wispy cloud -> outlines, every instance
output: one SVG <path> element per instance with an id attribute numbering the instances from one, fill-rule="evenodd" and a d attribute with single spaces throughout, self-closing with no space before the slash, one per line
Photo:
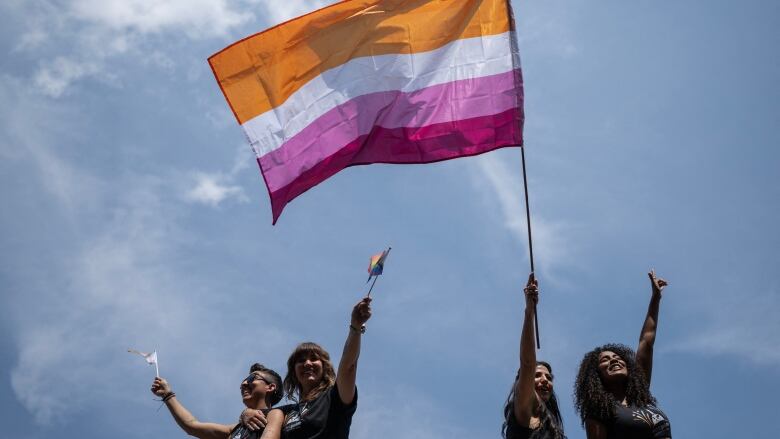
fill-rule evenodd
<path id="1" fill-rule="evenodd" d="M 14 2 L 5 6 L 6 13 L 16 16 L 22 27 L 19 39 L 15 43 L 15 51 L 33 55 L 43 60 L 31 75 L 42 92 L 53 98 L 64 96 L 73 84 L 86 79 L 97 79 L 114 83 L 120 83 L 121 71 L 112 65 L 123 54 L 148 52 L 152 55 L 139 56 L 139 62 L 154 61 L 166 68 L 168 56 L 159 50 L 161 40 L 167 42 L 164 46 L 186 39 L 196 41 L 212 38 L 225 38 L 236 28 L 251 21 L 255 16 L 246 2 L 221 0 L 179 0 L 160 2 L 145 0 L 75 0 L 63 3 L 44 0 L 27 2 Z"/>
<path id="2" fill-rule="evenodd" d="M 208 172 L 196 171 L 189 174 L 187 185 L 184 189 L 184 198 L 187 202 L 204 204 L 213 207 L 218 207 L 222 202 L 232 199 L 240 203 L 247 203 L 249 199 L 242 186 L 236 183 L 240 173 L 249 168 L 253 157 L 250 148 L 246 145 L 242 145 L 236 152 L 233 165 L 228 171 Z"/>
<path id="3" fill-rule="evenodd" d="M 484 183 L 477 186 L 495 199 L 504 225 L 518 241 L 528 246 L 527 224 L 523 193 L 523 183 L 519 157 L 512 155 L 513 159 L 517 159 L 514 167 L 510 168 L 505 160 L 508 155 L 507 151 L 498 151 L 493 153 L 485 154 L 477 158 L 477 177 Z M 569 223 L 561 220 L 555 221 L 548 220 L 535 211 L 533 204 L 534 198 L 531 194 L 532 237 L 539 270 L 555 281 L 558 269 L 574 261 L 573 248 L 568 238 L 574 228 Z M 530 191 L 535 187 L 534 181 L 529 181 Z"/>
<path id="4" fill-rule="evenodd" d="M 778 290 L 761 293 L 750 293 L 748 299 L 743 292 L 737 297 L 715 291 L 711 294 L 717 298 L 717 304 L 707 304 L 712 298 L 689 304 L 698 313 L 703 314 L 699 328 L 686 337 L 670 345 L 668 350 L 678 352 L 695 352 L 705 355 L 726 355 L 745 360 L 761 366 L 780 367 L 780 350 L 776 349 L 780 341 L 780 321 L 777 317 L 780 313 L 780 295 Z"/>
<path id="5" fill-rule="evenodd" d="M 219 206 L 223 201 L 233 198 L 240 202 L 248 202 L 249 200 L 241 186 L 231 184 L 226 182 L 229 178 L 221 174 L 209 174 L 197 172 L 194 176 L 196 182 L 194 187 L 185 193 L 185 199 L 189 201 L 209 205 L 213 207 Z"/>

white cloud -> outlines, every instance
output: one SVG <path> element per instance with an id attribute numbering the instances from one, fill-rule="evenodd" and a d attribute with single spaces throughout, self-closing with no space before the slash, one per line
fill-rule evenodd
<path id="1" fill-rule="evenodd" d="M 58 57 L 51 62 L 44 64 L 37 72 L 34 77 L 34 82 L 42 91 L 46 95 L 56 98 L 62 96 L 73 82 L 85 77 L 100 75 L 102 73 L 102 69 L 100 65 L 93 62 L 81 62 L 71 59 L 63 57 Z"/>
<path id="2" fill-rule="evenodd" d="M 700 297 L 688 305 L 693 308 L 695 313 L 704 313 L 703 318 L 697 320 L 701 323 L 696 327 L 701 328 L 679 341 L 670 345 L 668 349 L 675 352 L 695 352 L 705 355 L 725 355 L 746 360 L 755 364 L 776 367 L 780 366 L 780 352 L 777 348 L 780 343 L 780 321 L 777 317 L 780 313 L 780 294 L 776 291 L 761 293 L 746 293 L 742 290 L 737 298 L 724 292 L 708 291 L 705 297 Z"/>
<path id="3" fill-rule="evenodd" d="M 231 179 L 219 173 L 215 174 L 210 174 L 198 172 L 193 176 L 196 182 L 193 188 L 186 192 L 185 199 L 189 201 L 205 204 L 216 207 L 226 200 L 232 198 L 240 202 L 248 202 L 249 200 L 241 186 L 231 184 L 226 182 Z"/>
<path id="4" fill-rule="evenodd" d="M 241 11 L 241 3 L 233 7 L 229 1 L 221 0 L 168 0 L 163 2 L 152 0 L 76 0 L 69 6 L 69 13 L 74 19 L 87 22 L 114 31 L 135 31 L 143 34 L 169 32 L 182 32 L 194 39 L 227 35 L 231 29 L 245 23 L 253 18 L 251 12 Z"/>
<path id="5" fill-rule="evenodd" d="M 504 225 L 518 241 L 528 245 L 526 213 L 524 201 L 522 173 L 519 154 L 512 155 L 514 166 L 510 169 L 505 160 L 508 155 L 506 151 L 497 151 L 492 153 L 480 155 L 476 160 L 478 170 L 476 174 L 485 185 L 477 185 L 496 199 Z M 573 229 L 569 223 L 562 221 L 550 221 L 540 215 L 533 205 L 534 197 L 531 193 L 531 205 L 532 237 L 534 245 L 534 257 L 537 271 L 545 272 L 551 280 L 556 280 L 555 272 L 561 267 L 574 262 L 571 240 L 567 238 Z M 529 183 L 529 192 L 533 192 L 536 186 L 532 180 Z"/>
<path id="6" fill-rule="evenodd" d="M 245 2 L 232 2 L 224 0 L 171 0 L 163 2 L 148 0 L 75 0 L 64 3 L 39 0 L 27 2 L 17 2 L 5 5 L 8 14 L 15 17 L 22 27 L 14 47 L 17 52 L 25 52 L 43 60 L 32 74 L 34 84 L 46 95 L 55 98 L 65 95 L 71 86 L 80 80 L 93 79 L 114 82 L 121 73 L 113 64 L 130 55 L 136 56 L 139 63 L 153 62 L 166 70 L 171 71 L 169 56 L 159 48 L 176 46 L 184 38 L 194 41 L 227 37 L 232 30 L 253 20 L 255 15 Z"/>
<path id="7" fill-rule="evenodd" d="M 265 16 L 268 17 L 267 23 L 269 27 L 278 23 L 280 23 L 321 8 L 334 2 L 319 0 L 315 1 L 307 0 L 287 0 L 283 2 L 272 2 L 252 0 L 252 3 L 262 5 L 266 11 Z"/>

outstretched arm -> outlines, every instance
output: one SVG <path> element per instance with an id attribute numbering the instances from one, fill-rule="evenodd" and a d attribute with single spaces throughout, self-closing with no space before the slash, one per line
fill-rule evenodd
<path id="1" fill-rule="evenodd" d="M 227 439 L 233 426 L 221 424 L 199 422 L 177 399 L 171 390 L 170 386 L 167 381 L 156 376 L 151 387 L 151 391 L 156 395 L 165 399 L 165 404 L 176 422 L 188 435 L 203 439 Z"/>
<path id="2" fill-rule="evenodd" d="M 347 405 L 351 404 L 354 399 L 355 393 L 356 373 L 358 360 L 360 352 L 361 335 L 365 324 L 371 316 L 371 311 L 370 304 L 372 299 L 369 297 L 365 297 L 353 307 L 348 335 L 345 343 L 344 348 L 337 372 L 336 383 L 339 395 L 343 403 Z"/>
<path id="3" fill-rule="evenodd" d="M 656 277 L 654 270 L 652 270 L 648 273 L 651 283 L 652 289 L 652 293 L 646 317 L 641 332 L 636 357 L 636 363 L 646 372 L 646 378 L 649 384 L 651 379 L 653 358 L 653 347 L 655 342 L 660 302 L 662 296 L 662 292 L 667 283 L 664 279 Z"/>
<path id="4" fill-rule="evenodd" d="M 533 414 L 533 409 L 536 402 L 535 391 L 536 349 L 534 341 L 534 310 L 538 300 L 538 283 L 531 272 L 524 290 L 525 296 L 525 307 L 523 324 L 520 342 L 520 368 L 518 378 L 515 384 L 513 404 L 514 416 L 520 426 L 528 427 Z"/>

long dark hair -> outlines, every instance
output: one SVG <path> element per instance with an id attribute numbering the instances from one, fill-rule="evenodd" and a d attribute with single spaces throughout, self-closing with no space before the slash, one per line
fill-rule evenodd
<path id="1" fill-rule="evenodd" d="M 533 439 L 566 439 L 562 418 L 559 408 L 556 394 L 553 385 L 553 390 L 550 395 L 549 399 L 541 406 L 539 414 L 540 424 L 538 428 L 534 429 L 530 437 Z M 518 372 L 507 399 L 504 409 L 504 422 L 502 426 L 502 437 L 506 439 L 506 433 L 510 415 L 512 417 L 514 394 L 517 379 L 519 379 L 519 372 Z M 545 366 L 553 377 L 552 369 L 548 362 L 541 361 L 537 361 L 536 365 Z"/>
<path id="2" fill-rule="evenodd" d="M 288 369 L 284 381 L 284 391 L 289 400 L 300 402 L 304 397 L 308 400 L 314 399 L 323 392 L 335 384 L 336 374 L 328 352 L 319 345 L 312 342 L 305 342 L 298 345 L 288 359 L 287 364 Z M 310 356 L 312 356 L 322 361 L 323 375 L 322 379 L 316 388 L 311 391 L 309 395 L 302 395 L 300 385 L 295 374 L 295 363 Z"/>
<path id="3" fill-rule="evenodd" d="M 651 393 L 645 373 L 636 362 L 636 354 L 630 347 L 620 344 L 607 344 L 598 347 L 587 353 L 581 362 L 575 384 L 575 408 L 579 415 L 583 426 L 588 418 L 606 422 L 615 417 L 615 406 L 618 402 L 612 394 L 605 389 L 599 371 L 599 357 L 602 351 L 610 351 L 620 356 L 625 363 L 628 371 L 625 393 L 626 400 L 629 405 L 640 407 L 657 404 Z"/>

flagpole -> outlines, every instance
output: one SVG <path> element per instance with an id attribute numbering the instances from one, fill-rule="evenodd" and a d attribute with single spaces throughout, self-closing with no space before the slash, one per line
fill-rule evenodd
<path id="1" fill-rule="evenodd" d="M 527 226 L 529 249 L 531 273 L 535 272 L 534 264 L 532 239 L 530 213 L 526 167 L 524 151 L 524 145 L 521 145 L 521 156 L 523 176 L 525 203 L 527 219 Z M 538 326 L 538 321 L 536 303 L 534 306 L 534 320 L 536 341 L 537 349 L 540 349 L 540 342 Z"/>
<path id="2" fill-rule="evenodd" d="M 378 278 L 378 275 L 375 275 L 372 283 L 366 297 L 370 297 L 371 292 Z"/>
<path id="3" fill-rule="evenodd" d="M 156 347 L 154 351 L 155 353 L 155 361 L 156 377 L 160 377 L 159 370 L 158 361 L 159 363 L 159 355 L 157 354 Z"/>

